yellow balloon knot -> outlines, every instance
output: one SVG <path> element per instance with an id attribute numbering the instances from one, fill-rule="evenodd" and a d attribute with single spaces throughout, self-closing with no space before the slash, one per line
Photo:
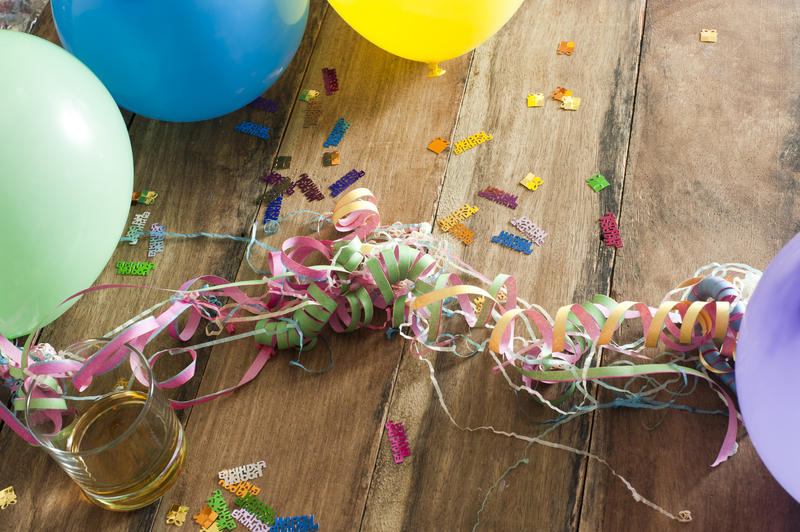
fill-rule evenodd
<path id="1" fill-rule="evenodd" d="M 430 70 L 429 74 L 426 76 L 429 78 L 434 78 L 440 76 L 447 71 L 438 66 L 438 61 L 433 63 L 428 63 Z"/>

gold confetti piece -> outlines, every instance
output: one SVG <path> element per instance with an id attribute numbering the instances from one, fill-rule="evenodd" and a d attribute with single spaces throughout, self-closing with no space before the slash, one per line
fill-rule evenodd
<path id="1" fill-rule="evenodd" d="M 0 509 L 5 510 L 9 505 L 17 504 L 17 497 L 14 491 L 13 486 L 10 486 L 0 491 Z"/>
<path id="2" fill-rule="evenodd" d="M 319 95 L 319 91 L 311 89 L 306 89 L 301 92 L 299 99 L 302 101 L 310 102 Z"/>
<path id="3" fill-rule="evenodd" d="M 527 97 L 527 107 L 538 107 L 543 105 L 543 101 L 544 97 L 543 93 L 529 93 Z"/>
<path id="4" fill-rule="evenodd" d="M 519 183 L 524 186 L 530 190 L 536 190 L 543 182 L 542 178 L 536 176 L 532 173 L 528 173 Z"/>
<path id="5" fill-rule="evenodd" d="M 713 43 L 717 42 L 717 29 L 701 29 L 700 36 L 700 41 L 703 42 L 713 42 Z"/>
<path id="6" fill-rule="evenodd" d="M 580 105 L 581 99 L 578 97 L 568 96 L 564 96 L 562 102 L 561 109 L 569 110 L 573 110 L 573 111 L 577 110 Z"/>
<path id="7" fill-rule="evenodd" d="M 189 507 L 177 504 L 173 504 L 167 514 L 166 519 L 166 524 L 173 524 L 177 526 L 182 526 L 186 518 L 186 515 Z"/>

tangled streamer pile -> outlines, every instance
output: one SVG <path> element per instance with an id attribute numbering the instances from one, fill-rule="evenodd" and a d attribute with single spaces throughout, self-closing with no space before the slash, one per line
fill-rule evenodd
<path id="1" fill-rule="evenodd" d="M 172 401 L 174 408 L 183 408 L 221 396 L 252 380 L 276 350 L 295 348 L 301 351 L 313 349 L 325 325 L 342 334 L 363 327 L 388 330 L 411 340 L 414 354 L 422 358 L 429 351 L 453 352 L 462 338 L 475 354 L 487 350 L 496 362 L 493 372 L 503 374 L 512 388 L 533 395 L 560 415 L 559 422 L 584 412 L 580 406 L 564 411 L 558 406 L 563 398 L 548 401 L 536 389 L 536 383 L 566 383 L 567 394 L 579 390 L 587 401 L 598 404 L 588 391 L 587 382 L 663 374 L 698 377 L 712 384 L 727 404 L 728 428 L 714 466 L 734 454 L 738 415 L 725 387 L 735 391 L 732 369 L 736 338 L 744 311 L 740 290 L 744 279 L 755 280 L 759 273 L 744 266 L 690 279 L 670 294 L 682 294 L 681 301 L 664 301 L 655 309 L 641 302 L 619 302 L 599 294 L 591 302 L 563 306 L 552 319 L 544 309 L 518 298 L 515 277 L 502 274 L 490 280 L 449 253 L 447 244 L 431 236 L 428 224 L 381 226 L 376 199 L 368 189 L 360 188 L 345 194 L 335 206 L 330 220 L 344 236 L 333 241 L 301 236 L 285 239 L 280 250 L 268 252 L 268 274 L 259 280 L 231 283 L 217 276 L 202 276 L 184 283 L 171 297 L 108 334 L 109 343 L 87 361 L 76 361 L 67 348 L 60 352 L 27 342 L 22 350 L 0 336 L 0 374 L 15 391 L 14 408 L 24 410 L 27 394 L 33 407 L 48 409 L 54 419 L 67 407 L 59 395 L 67 378 L 80 390 L 87 388 L 93 377 L 116 367 L 128 351 L 121 348 L 127 343 L 143 352 L 146 345 L 164 329 L 174 338 L 188 342 L 203 321 L 210 337 L 256 322 L 252 330 L 192 346 L 159 351 L 148 358 L 153 366 L 163 353 L 189 352 L 193 361 L 180 373 L 158 384 L 164 387 L 176 387 L 193 377 L 197 348 L 253 336 L 260 348 L 254 361 L 236 386 L 185 402 Z M 629 362 L 599 365 L 599 346 L 644 360 L 642 349 L 660 344 L 679 354 L 700 348 L 698 369 L 676 364 L 682 357 L 659 363 L 652 359 L 640 364 Z M 484 327 L 492 332 L 481 344 L 468 335 L 442 334 L 443 317 L 462 317 L 473 332 Z M 611 339 L 624 320 L 639 320 L 644 334 L 638 342 L 621 346 Z M 36 440 L 9 410 L 2 409 L 2 419 L 31 444 Z M 251 296 L 242 289 L 265 288 L 261 295 Z M 306 264 L 314 255 L 324 257 L 321 265 Z M 82 293 L 128 285 L 107 285 L 88 289 Z M 179 331 L 178 317 L 187 312 L 186 325 Z M 654 386 L 650 392 L 638 390 L 639 398 L 664 388 Z M 720 386 L 708 373 L 718 374 L 726 386 Z M 462 275 L 476 281 L 485 287 L 463 281 Z M 623 396 L 627 390 L 609 387 Z"/>

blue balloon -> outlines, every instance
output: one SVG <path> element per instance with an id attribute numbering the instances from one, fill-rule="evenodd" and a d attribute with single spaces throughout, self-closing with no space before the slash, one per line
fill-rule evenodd
<path id="1" fill-rule="evenodd" d="M 161 120 L 181 122 L 204 120 L 224 115 L 251 102 L 276 81 L 296 53 L 307 22 L 309 0 L 51 0 L 53 15 L 62 45 L 90 68 L 105 85 L 120 106 L 138 114 Z"/>

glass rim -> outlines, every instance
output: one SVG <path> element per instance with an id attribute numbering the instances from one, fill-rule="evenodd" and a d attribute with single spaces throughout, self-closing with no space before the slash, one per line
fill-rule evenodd
<path id="1" fill-rule="evenodd" d="M 29 420 L 30 403 L 32 394 L 28 393 L 26 397 L 24 413 L 26 426 L 33 437 L 42 448 L 55 454 L 80 457 L 94 455 L 109 449 L 127 438 L 142 421 L 152 401 L 153 395 L 156 389 L 154 375 L 148 360 L 140 350 L 126 341 L 122 345 L 128 348 L 139 357 L 147 371 L 148 381 L 147 397 L 143 406 L 137 416 L 121 434 L 109 442 L 92 449 L 76 452 L 60 449 L 52 445 L 49 439 L 42 440 L 37 433 L 31 426 Z M 67 349 L 77 345 L 88 344 L 109 343 L 113 339 L 105 338 L 93 338 L 71 344 Z M 83 361 L 85 364 L 99 353 L 95 353 Z M 71 381 L 71 378 L 66 380 Z"/>

